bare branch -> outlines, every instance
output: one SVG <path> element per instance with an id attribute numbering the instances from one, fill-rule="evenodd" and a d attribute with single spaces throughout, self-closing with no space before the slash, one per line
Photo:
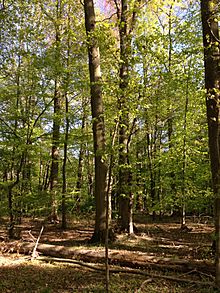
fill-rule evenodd
<path id="1" fill-rule="evenodd" d="M 131 274 L 148 276 L 151 279 L 163 279 L 181 283 L 196 284 L 202 286 L 208 287 L 208 286 L 212 287 L 216 287 L 215 286 L 214 282 L 212 282 L 206 281 L 208 282 L 199 281 L 191 279 L 179 278 L 174 276 L 162 275 L 157 274 L 149 273 L 145 271 L 137 269 L 110 269 L 110 273 L 120 273 Z M 60 258 L 48 257 L 38 257 L 37 260 L 50 262 L 48 261 L 57 262 L 61 262 L 78 265 L 85 267 L 86 267 L 93 270 L 105 272 L 105 269 L 96 265 L 90 265 L 81 261 L 76 261 L 76 260 Z"/>
<path id="2" fill-rule="evenodd" d="M 16 137 L 20 139 L 21 137 L 17 135 L 17 134 L 13 129 L 5 120 L 0 117 L 0 121 L 4 122 L 2 123 L 4 124 L 8 127 L 6 128 L 9 128 L 12 134 Z"/>
<path id="3" fill-rule="evenodd" d="M 116 12 L 118 20 L 120 20 L 120 10 L 119 6 L 117 2 L 117 0 L 114 0 L 114 1 L 116 8 Z"/>
<path id="4" fill-rule="evenodd" d="M 112 17 L 118 14 L 117 13 L 116 11 L 115 13 L 113 13 L 110 17 L 106 18 L 105 18 L 101 20 L 96 21 L 96 23 L 105 22 L 103 21 L 111 20 Z"/>
<path id="5" fill-rule="evenodd" d="M 37 250 L 37 246 L 39 242 L 41 236 L 44 229 L 44 227 L 43 225 L 41 229 L 37 240 L 32 253 L 31 260 L 32 260 L 38 256 Z"/>

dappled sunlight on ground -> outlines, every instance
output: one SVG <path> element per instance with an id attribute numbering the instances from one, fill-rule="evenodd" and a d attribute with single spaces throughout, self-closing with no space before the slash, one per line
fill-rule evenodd
<path id="1" fill-rule="evenodd" d="M 105 248 L 101 245 L 90 245 L 89 241 L 93 233 L 93 222 L 82 220 L 69 222 L 68 229 L 62 230 L 59 225 L 52 225 L 42 220 L 24 219 L 22 223 L 16 227 L 20 233 L 20 240 L 8 241 L 6 233 L 7 229 L 5 223 L 0 226 L 0 250 L 2 253 L 0 256 L 0 281 L 0 292 L 84 292 L 103 292 L 104 280 L 103 275 L 76 267 L 67 270 L 65 265 L 61 266 L 53 264 L 41 264 L 30 262 L 31 250 L 27 256 L 19 254 L 21 246 L 26 243 L 32 243 L 32 247 L 38 236 L 42 226 L 44 226 L 44 230 L 39 242 L 42 247 L 49 245 L 56 252 L 65 251 L 66 255 L 72 258 L 76 257 L 80 260 L 104 264 L 105 254 Z M 213 273 L 213 257 L 211 253 L 211 245 L 212 241 L 213 225 L 190 222 L 186 223 L 190 230 L 186 232 L 181 230 L 179 223 L 167 222 L 161 222 L 153 223 L 148 221 L 143 217 L 140 222 L 136 222 L 137 234 L 130 236 L 127 234 L 118 234 L 115 242 L 109 245 L 109 261 L 112 266 L 118 265 L 125 267 L 136 268 L 144 270 L 175 271 L 175 275 L 179 269 L 183 273 L 189 270 L 203 272 L 208 275 Z M 17 291 L 9 290 L 10 285 L 6 275 L 10 274 L 13 278 L 17 269 L 22 270 L 28 280 L 33 273 L 36 280 L 39 284 L 39 288 L 36 286 L 32 288 L 26 279 L 21 285 L 17 284 L 18 288 L 23 288 L 25 284 L 25 290 L 21 289 Z M 55 287 L 50 283 L 59 281 L 52 278 L 54 273 L 64 275 L 67 281 L 60 280 L 60 285 Z M 135 292 L 130 290 L 126 282 L 122 285 L 115 274 L 117 286 L 124 288 L 125 292 Z M 159 291 L 151 291 L 154 292 L 177 292 L 175 291 L 165 291 L 159 286 Z M 46 285 L 44 284 L 49 284 L 50 291 L 42 291 Z M 186 292 L 184 285 L 178 292 Z M 145 279 L 141 279 L 135 288 L 139 286 Z M 85 282 L 85 276 L 87 283 L 87 279 L 91 278 L 87 286 Z M 94 286 L 98 291 L 90 291 Z M 68 270 L 71 270 L 72 277 L 70 279 L 70 274 Z M 17 277 L 22 279 L 22 273 Z M 166 281 L 164 286 L 168 285 Z M 170 288 L 170 282 L 167 287 Z"/>

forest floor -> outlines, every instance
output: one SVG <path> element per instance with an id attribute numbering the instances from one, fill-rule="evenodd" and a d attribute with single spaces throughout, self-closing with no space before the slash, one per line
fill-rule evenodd
<path id="1" fill-rule="evenodd" d="M 134 237 L 123 234 L 117 235 L 116 241 L 109 246 L 110 280 L 109 292 L 131 292 L 190 293 L 207 293 L 216 292 L 213 287 L 214 273 L 214 259 L 211 252 L 212 235 L 214 229 L 208 217 L 188 219 L 187 224 L 188 230 L 181 230 L 179 223 L 169 218 L 153 222 L 150 218 L 144 215 L 135 216 L 135 225 L 138 231 Z M 20 239 L 9 241 L 6 235 L 6 219 L 0 219 L 0 293 L 10 292 L 15 293 L 30 293 L 34 292 L 43 293 L 96 292 L 105 292 L 105 248 L 100 245 L 93 245 L 88 242 L 92 236 L 94 221 L 87 219 L 75 219 L 70 222 L 66 231 L 60 230 L 59 225 L 46 224 L 40 219 L 24 218 L 21 224 L 16 227 Z M 39 256 L 31 260 L 31 255 L 43 224 L 44 229 L 37 247 Z"/>

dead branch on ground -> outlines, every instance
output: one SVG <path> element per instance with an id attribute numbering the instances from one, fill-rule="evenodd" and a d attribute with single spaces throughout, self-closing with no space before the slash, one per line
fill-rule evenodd
<path id="1" fill-rule="evenodd" d="M 150 279 L 159 278 L 176 282 L 187 283 L 195 284 L 201 286 L 208 286 L 213 287 L 215 286 L 214 282 L 207 282 L 190 279 L 181 278 L 172 276 L 162 275 L 157 274 L 149 273 L 148 272 L 136 269 L 132 269 L 128 268 L 130 269 L 110 269 L 110 273 L 119 273 L 132 274 L 148 276 Z M 77 261 L 75 260 L 62 258 L 46 257 L 39 257 L 36 259 L 40 261 L 53 262 L 61 262 L 70 264 L 79 265 L 87 268 L 90 269 L 98 271 L 105 272 L 105 268 L 99 267 L 97 265 L 93 265 L 85 263 L 81 261 Z"/>

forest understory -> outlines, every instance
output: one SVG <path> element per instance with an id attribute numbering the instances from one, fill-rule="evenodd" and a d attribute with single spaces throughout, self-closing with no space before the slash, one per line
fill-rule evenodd
<path id="1" fill-rule="evenodd" d="M 109 251 L 110 277 L 110 292 L 188 292 L 215 292 L 214 285 L 214 258 L 211 251 L 212 237 L 214 229 L 209 218 L 188 218 L 187 224 L 188 230 L 181 230 L 179 222 L 172 218 L 154 221 L 145 215 L 136 215 L 135 222 L 138 232 L 132 237 L 126 234 L 118 234 L 115 242 L 110 244 Z M 71 219 L 67 230 L 61 230 L 59 224 L 55 225 L 50 224 L 41 219 L 24 218 L 21 224 L 16 226 L 17 235 L 19 239 L 11 241 L 7 240 L 6 219 L 2 218 L 0 229 L 0 292 L 55 292 L 105 292 L 105 248 L 100 245 L 89 244 L 93 231 L 94 220 Z M 34 258 L 31 257 L 42 226 L 44 229 L 37 246 L 37 253 Z"/>

